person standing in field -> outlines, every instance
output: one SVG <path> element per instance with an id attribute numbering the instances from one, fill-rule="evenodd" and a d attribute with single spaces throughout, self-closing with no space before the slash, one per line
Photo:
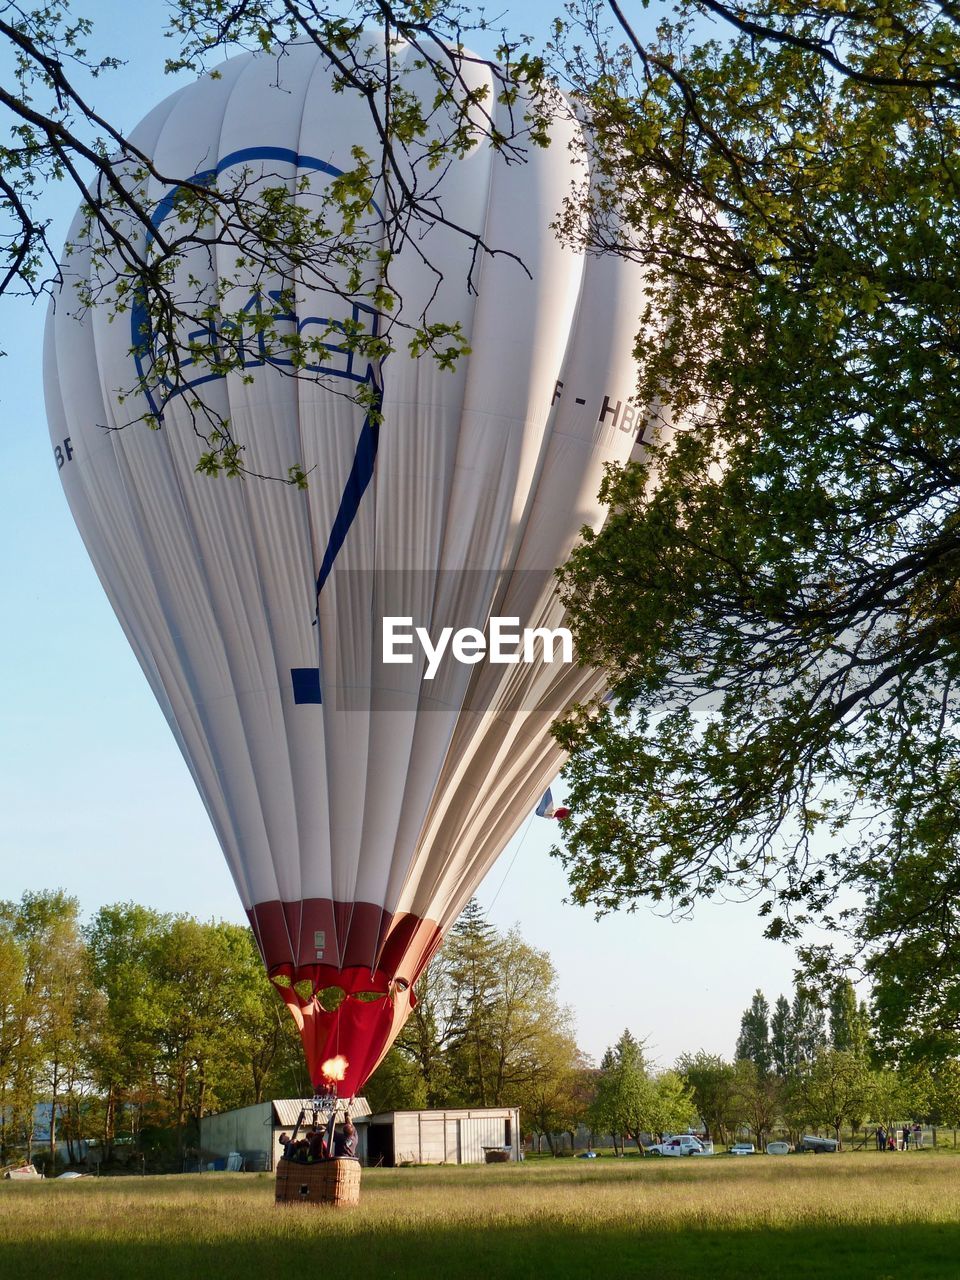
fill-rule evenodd
<path id="1" fill-rule="evenodd" d="M 913 1127 L 913 1140 L 915 1149 L 919 1149 L 922 1148 L 922 1127 L 919 1123 L 915 1123 Z"/>
<path id="2" fill-rule="evenodd" d="M 905 1151 L 909 1150 L 910 1138 L 911 1129 L 909 1125 L 904 1125 L 902 1131 L 902 1150 Z"/>
<path id="3" fill-rule="evenodd" d="M 876 1130 L 876 1146 L 878 1151 L 885 1151 L 887 1146 L 887 1136 L 886 1131 L 883 1125 L 879 1125 Z"/>

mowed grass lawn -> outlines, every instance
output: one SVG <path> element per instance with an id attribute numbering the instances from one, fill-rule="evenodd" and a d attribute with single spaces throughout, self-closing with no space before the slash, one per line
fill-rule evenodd
<path id="1" fill-rule="evenodd" d="M 948 1154 L 917 1152 L 671 1160 L 561 1160 L 501 1166 L 365 1170 L 359 1208 L 275 1206 L 273 1176 L 215 1174 L 0 1185 L 0 1278 L 14 1280 L 93 1277 L 184 1280 L 412 1277 L 531 1277 L 798 1277 L 811 1278 L 960 1277 L 960 1160 Z"/>

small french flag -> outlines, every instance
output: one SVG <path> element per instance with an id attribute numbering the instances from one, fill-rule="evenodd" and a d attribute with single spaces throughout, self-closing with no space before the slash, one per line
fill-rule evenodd
<path id="1" fill-rule="evenodd" d="M 536 815 L 548 819 L 560 819 L 568 817 L 571 812 L 569 808 L 562 806 L 555 806 L 553 802 L 552 792 L 549 787 L 544 794 L 540 802 L 535 811 Z"/>

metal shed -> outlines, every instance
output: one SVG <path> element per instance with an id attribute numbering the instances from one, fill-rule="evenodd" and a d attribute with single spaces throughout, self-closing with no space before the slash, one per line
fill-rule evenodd
<path id="1" fill-rule="evenodd" d="M 357 1125 L 362 1159 L 367 1165 L 437 1164 L 444 1163 L 459 1164 L 484 1163 L 487 1150 L 506 1153 L 508 1160 L 520 1160 L 519 1108 L 504 1107 L 480 1109 L 452 1109 L 432 1111 L 399 1111 L 371 1115 Z"/>

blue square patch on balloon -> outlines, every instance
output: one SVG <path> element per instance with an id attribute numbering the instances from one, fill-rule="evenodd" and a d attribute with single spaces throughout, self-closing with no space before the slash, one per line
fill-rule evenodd
<path id="1" fill-rule="evenodd" d="M 322 702 L 319 668 L 295 668 L 291 670 L 294 699 L 295 704 L 318 704 Z"/>

